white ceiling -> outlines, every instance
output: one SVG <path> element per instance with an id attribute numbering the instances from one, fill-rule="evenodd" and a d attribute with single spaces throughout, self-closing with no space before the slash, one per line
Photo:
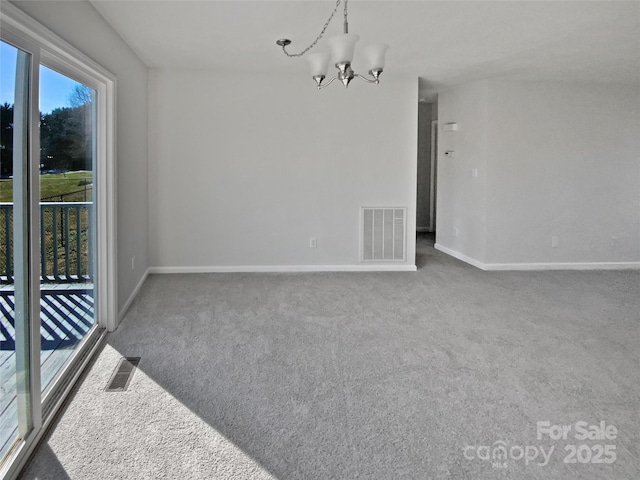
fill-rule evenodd
<path id="1" fill-rule="evenodd" d="M 375 41 L 383 41 L 390 44 L 385 75 L 401 74 L 421 77 L 421 96 L 426 97 L 444 86 L 485 78 L 504 77 L 524 80 L 584 81 L 627 83 L 640 83 L 640 2 L 590 1 L 353 1 L 349 2 L 349 32 L 361 35 L 360 45 Z M 93 5 L 149 67 L 167 67 L 239 71 L 257 73 L 308 73 L 305 60 L 287 58 L 274 43 L 276 39 L 284 37 L 294 40 L 288 51 L 299 51 L 312 42 L 335 6 L 335 0 L 314 1 L 214 1 L 92 0 Z M 327 31 L 328 36 L 342 32 L 342 6 Z M 358 71 L 357 55 L 353 66 Z M 324 48 L 321 41 L 316 48 Z"/>

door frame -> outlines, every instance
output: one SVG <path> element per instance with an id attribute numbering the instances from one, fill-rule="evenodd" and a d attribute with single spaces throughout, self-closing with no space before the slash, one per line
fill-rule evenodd
<path id="1" fill-rule="evenodd" d="M 438 120 L 432 120 L 431 123 L 430 168 L 430 202 L 429 209 L 430 207 L 429 222 L 429 232 L 434 232 L 436 223 L 435 221 L 436 209 L 435 203 L 437 198 L 436 194 L 437 182 L 436 175 L 437 177 L 437 140 Z"/>

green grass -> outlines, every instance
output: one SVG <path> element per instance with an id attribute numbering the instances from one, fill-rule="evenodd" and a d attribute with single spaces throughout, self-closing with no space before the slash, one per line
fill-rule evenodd
<path id="1" fill-rule="evenodd" d="M 78 184 L 82 181 L 92 181 L 92 172 L 88 171 L 77 171 L 61 174 L 48 174 L 40 175 L 40 198 L 45 198 L 81 190 L 81 192 L 72 196 L 64 197 L 64 201 L 84 201 L 84 192 L 85 186 Z M 13 200 L 13 179 L 0 180 L 0 202 L 7 202 L 11 203 Z M 87 185 L 87 201 L 91 201 L 91 187 Z M 48 201 L 60 201 L 60 199 L 53 198 Z"/>

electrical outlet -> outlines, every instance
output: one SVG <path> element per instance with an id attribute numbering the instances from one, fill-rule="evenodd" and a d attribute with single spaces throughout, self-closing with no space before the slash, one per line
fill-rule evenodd
<path id="1" fill-rule="evenodd" d="M 559 237 L 557 236 L 552 236 L 551 239 L 551 244 L 552 248 L 554 248 L 558 247 L 559 243 Z"/>
<path id="2" fill-rule="evenodd" d="M 617 236 L 611 236 L 610 242 L 610 246 L 613 247 L 617 247 L 619 244 L 619 240 Z"/>
<path id="3" fill-rule="evenodd" d="M 131 259 L 131 269 L 134 270 L 135 270 L 135 256 L 132 256 Z"/>
<path id="4" fill-rule="evenodd" d="M 458 228 L 453 228 L 453 235 L 454 237 L 458 237 L 459 233 L 459 232 Z"/>
<path id="5" fill-rule="evenodd" d="M 311 237 L 309 241 L 309 247 L 312 248 L 317 248 L 317 238 L 315 237 Z"/>

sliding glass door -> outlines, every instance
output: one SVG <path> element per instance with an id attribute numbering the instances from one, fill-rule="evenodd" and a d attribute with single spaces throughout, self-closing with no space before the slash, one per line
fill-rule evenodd
<path id="1" fill-rule="evenodd" d="M 30 270 L 31 261 L 30 248 L 31 228 L 29 136 L 29 97 L 31 57 L 28 53 L 3 42 L 0 46 L 0 56 L 2 76 L 2 98 L 0 178 L 0 235 L 2 239 L 0 246 L 0 389 L 0 453 L 3 457 L 19 437 L 26 435 L 33 427 L 30 407 L 32 403 L 30 357 L 31 349 L 30 332 L 32 325 L 31 318 L 33 314 L 30 299 L 32 288 Z"/>
<path id="2" fill-rule="evenodd" d="M 31 388 L 38 384 L 43 394 L 53 389 L 75 351 L 96 324 L 95 297 L 96 278 L 95 241 L 96 236 L 94 183 L 96 159 L 96 91 L 86 85 L 42 64 L 38 65 L 39 132 L 32 131 L 29 113 L 34 89 L 30 88 L 31 69 L 35 67 L 30 54 L 4 41 L 0 46 L 2 54 L 2 161 L 0 234 L 1 238 L 0 302 L 2 345 L 0 352 L 1 397 L 0 402 L 0 454 L 4 455 L 18 439 L 24 437 L 33 427 Z M 31 351 L 36 349 L 30 340 L 33 330 L 39 333 L 39 366 L 31 368 Z M 39 134 L 39 158 L 30 155 L 29 136 Z M 37 192 L 37 203 L 32 203 L 33 191 Z"/>
<path id="3" fill-rule="evenodd" d="M 94 295 L 95 269 L 95 221 L 94 175 L 96 130 L 95 113 L 95 90 L 44 65 L 40 65 L 40 158 L 39 162 L 40 206 L 40 240 L 41 388 L 44 392 L 54 381 L 63 367 L 95 323 Z"/>
<path id="4" fill-rule="evenodd" d="M 116 323 L 115 281 L 115 251 L 114 126 L 115 78 L 94 62 L 12 6 L 3 2 L 0 20 L 0 108 L 1 112 L 0 175 L 0 477 L 14 477 L 62 404 L 74 381 L 107 329 L 114 330 Z"/>

